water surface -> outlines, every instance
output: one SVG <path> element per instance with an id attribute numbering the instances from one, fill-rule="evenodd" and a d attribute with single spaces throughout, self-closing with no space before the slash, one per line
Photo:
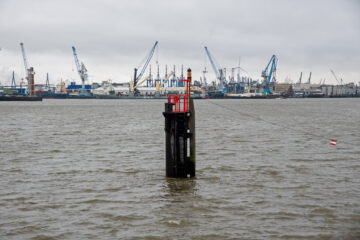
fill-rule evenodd
<path id="1" fill-rule="evenodd" d="M 0 143 L 0 239 L 353 239 L 360 238 L 360 133 L 360 99 L 285 99 L 281 100 L 196 100 L 197 152 L 197 175 L 196 179 L 178 180 L 165 178 L 163 100 L 45 100 L 41 102 L 0 102 L 0 130 L 2 137 Z M 329 145 L 329 138 L 338 139 L 338 145 L 334 147 Z"/>

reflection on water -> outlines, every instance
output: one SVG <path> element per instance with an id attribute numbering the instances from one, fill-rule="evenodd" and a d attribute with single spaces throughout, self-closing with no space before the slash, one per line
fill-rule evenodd
<path id="1" fill-rule="evenodd" d="M 166 179 L 166 194 L 163 196 L 165 201 L 164 206 L 161 207 L 159 214 L 163 215 L 164 220 L 166 224 L 170 226 L 175 225 L 190 226 L 190 227 L 194 226 L 194 217 L 193 209 L 196 208 L 197 202 L 201 200 L 196 194 L 196 179 Z M 188 234 L 189 228 L 177 230 L 183 232 L 182 234 Z"/>
<path id="2" fill-rule="evenodd" d="M 196 192 L 196 178 L 188 179 L 180 179 L 170 178 L 166 178 L 167 186 L 167 188 L 166 189 L 170 196 L 176 197 L 177 195 L 184 196 L 190 196 L 188 195 L 194 196 Z"/>
<path id="3" fill-rule="evenodd" d="M 197 120 L 197 177 L 193 179 L 165 179 L 165 163 L 163 101 L 99 100 L 46 100 L 40 103 L 0 103 L 0 130 L 2 137 L 0 144 L 0 239 L 273 239 L 360 239 L 360 233 L 359 146 L 360 112 L 353 109 L 360 109 L 360 99 L 288 99 L 284 100 L 215 100 L 238 112 L 232 112 L 212 104 L 205 100 L 195 101 Z M 329 145 L 329 138 L 338 139 L 338 145 L 334 147 Z M 268 122 L 277 122 L 276 127 Z M 269 121 L 264 122 L 253 116 Z"/>

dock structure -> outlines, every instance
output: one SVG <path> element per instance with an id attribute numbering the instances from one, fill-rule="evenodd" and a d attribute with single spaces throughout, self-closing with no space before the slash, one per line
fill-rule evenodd
<path id="1" fill-rule="evenodd" d="M 165 134 L 166 142 L 165 146 L 166 150 L 166 177 L 181 178 L 194 177 L 195 175 L 196 158 L 195 141 L 195 112 L 193 100 L 190 97 L 191 69 L 188 69 L 188 75 L 187 79 L 181 79 L 186 85 L 186 94 L 174 95 L 169 95 L 167 104 L 165 102 L 165 112 L 163 112 L 165 119 Z"/>

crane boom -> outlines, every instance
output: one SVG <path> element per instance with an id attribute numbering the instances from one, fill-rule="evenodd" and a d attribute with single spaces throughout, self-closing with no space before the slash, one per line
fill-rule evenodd
<path id="1" fill-rule="evenodd" d="M 82 73 L 81 66 L 79 62 L 75 47 L 73 46 L 72 45 L 72 49 L 74 57 L 77 70 L 78 73 L 81 79 L 82 79 Z"/>
<path id="2" fill-rule="evenodd" d="M 150 62 L 153 55 L 158 44 L 158 41 L 156 41 L 150 52 L 144 65 L 139 75 L 137 77 L 137 70 L 139 69 L 135 68 L 134 71 L 134 78 L 133 83 L 134 85 L 136 90 L 137 83 L 139 79 L 140 80 L 142 77 L 149 63 Z"/>
<path id="3" fill-rule="evenodd" d="M 134 92 L 134 88 L 135 89 L 138 87 L 147 80 L 153 76 L 150 75 L 141 81 L 135 86 L 134 87 L 133 82 L 130 82 L 130 88 L 131 92 Z"/>
<path id="4" fill-rule="evenodd" d="M 207 47 L 205 45 L 205 50 L 210 62 L 216 76 L 220 81 L 220 72 L 216 65 L 215 64 L 213 60 L 213 58 Z"/>
<path id="5" fill-rule="evenodd" d="M 337 82 L 341 85 L 341 83 L 338 79 L 335 73 L 331 68 L 330 70 L 331 72 Z"/>
<path id="6" fill-rule="evenodd" d="M 162 84 L 160 84 L 158 89 L 156 90 L 159 91 L 161 87 L 162 89 L 163 87 L 168 80 L 170 79 L 171 75 L 172 75 L 176 72 L 172 71 L 167 77 Z"/>
<path id="7" fill-rule="evenodd" d="M 29 75 L 28 71 L 29 67 L 25 51 L 23 43 L 21 42 L 20 44 L 23 57 L 25 70 L 25 76 L 26 74 L 25 78 L 28 80 L 29 80 L 29 76 L 27 75 Z"/>
<path id="8" fill-rule="evenodd" d="M 82 61 L 80 65 L 80 63 L 77 55 L 76 50 L 74 46 L 72 46 L 73 53 L 76 66 L 77 70 L 77 71 L 81 79 L 82 83 L 82 87 L 81 91 L 84 92 L 85 90 L 85 80 L 86 82 L 88 77 L 87 72 L 87 70 L 83 62 Z"/>
<path id="9" fill-rule="evenodd" d="M 226 92 L 226 89 L 224 87 L 224 78 L 223 69 L 220 68 L 216 66 L 212 56 L 207 47 L 205 45 L 205 50 L 210 62 L 213 69 L 218 80 L 219 80 L 220 86 L 219 86 L 222 92 Z"/>

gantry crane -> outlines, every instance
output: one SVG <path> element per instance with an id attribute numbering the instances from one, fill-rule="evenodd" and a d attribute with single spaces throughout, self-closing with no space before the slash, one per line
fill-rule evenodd
<path id="1" fill-rule="evenodd" d="M 212 56 L 209 51 L 207 47 L 205 45 L 205 50 L 210 62 L 216 76 L 218 80 L 220 85 L 219 86 L 221 90 L 221 91 L 226 92 L 226 89 L 224 87 L 224 77 L 223 70 L 215 65 L 215 63 Z"/>
<path id="2" fill-rule="evenodd" d="M 275 55 L 273 55 L 267 65 L 265 69 L 266 70 L 263 70 L 261 75 L 263 78 L 263 85 L 264 89 L 263 94 L 272 94 L 271 90 L 270 89 L 270 84 L 276 82 L 276 70 L 278 59 Z M 270 71 L 269 68 L 269 66 L 270 67 Z M 271 68 L 270 66 L 271 65 Z"/>
<path id="3" fill-rule="evenodd" d="M 78 73 L 82 82 L 82 87 L 81 91 L 84 92 L 85 90 L 85 81 L 89 80 L 88 79 L 88 78 L 87 70 L 83 62 L 81 62 L 81 65 L 78 59 L 78 58 L 75 47 L 73 45 L 72 47 L 73 53 L 76 66 L 77 70 Z"/>
<path id="4" fill-rule="evenodd" d="M 132 84 L 134 87 L 135 95 L 137 92 L 137 87 L 139 86 L 138 82 L 142 77 L 153 55 L 158 44 L 158 41 L 156 41 L 150 52 L 142 69 L 139 75 L 137 75 L 138 68 L 134 68 L 134 76 Z"/>

